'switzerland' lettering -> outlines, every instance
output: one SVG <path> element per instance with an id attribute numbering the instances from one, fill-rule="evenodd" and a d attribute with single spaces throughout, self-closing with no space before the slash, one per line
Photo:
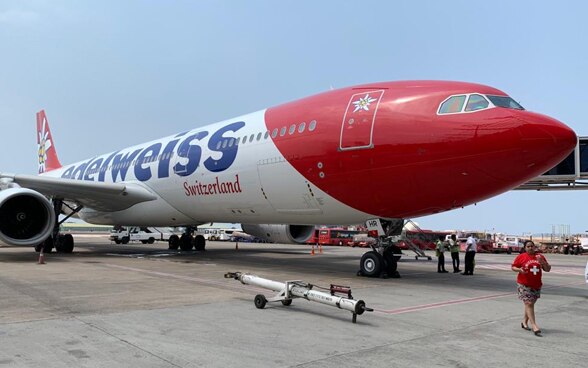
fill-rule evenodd
<path id="1" fill-rule="evenodd" d="M 215 182 L 211 183 L 207 183 L 203 182 L 195 181 L 194 184 L 189 184 L 186 180 L 183 184 L 185 196 L 206 196 L 222 194 L 241 193 L 242 191 L 240 186 L 239 177 L 237 173 L 235 176 L 235 181 L 219 181 L 218 175 L 215 179 Z"/>

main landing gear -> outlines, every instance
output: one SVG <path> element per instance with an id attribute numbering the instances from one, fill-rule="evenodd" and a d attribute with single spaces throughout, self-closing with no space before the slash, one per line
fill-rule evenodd
<path id="1" fill-rule="evenodd" d="M 51 235 L 43 242 L 35 246 L 35 251 L 39 253 L 42 249 L 44 253 L 50 253 L 54 248 L 57 252 L 64 253 L 72 253 L 74 248 L 74 240 L 72 234 L 60 234 L 60 225 L 84 207 L 82 206 L 78 206 L 74 208 L 60 199 L 53 199 L 53 206 L 55 214 L 55 218 L 58 219 L 63 206 L 67 207 L 72 211 L 60 221 L 56 221 Z"/>
<path id="2" fill-rule="evenodd" d="M 169 238 L 168 244 L 170 250 L 177 250 L 178 248 L 183 251 L 189 251 L 193 249 L 197 251 L 205 251 L 206 240 L 205 240 L 204 236 L 197 234 L 193 235 L 197 228 L 195 227 L 188 226 L 185 231 L 181 236 L 173 235 Z"/>
<path id="3" fill-rule="evenodd" d="M 405 221 L 401 219 L 392 221 L 376 219 L 368 221 L 368 229 L 371 221 L 377 222 L 380 228 L 375 243 L 371 244 L 372 250 L 363 254 L 360 263 L 360 269 L 357 273 L 358 276 L 400 278 L 401 276 L 397 270 L 398 266 L 398 261 L 401 257 L 402 253 L 401 249 L 392 241 L 391 237 L 401 233 Z"/>

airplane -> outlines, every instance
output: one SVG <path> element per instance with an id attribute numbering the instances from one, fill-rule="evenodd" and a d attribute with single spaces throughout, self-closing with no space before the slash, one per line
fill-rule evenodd
<path id="1" fill-rule="evenodd" d="M 241 223 L 244 232 L 266 240 L 285 243 L 303 243 L 312 235 L 315 225 L 374 223 L 387 237 L 400 233 L 404 220 L 464 207 L 510 190 L 546 172 L 565 158 L 578 143 L 573 129 L 550 117 L 528 111 L 501 90 L 481 84 L 449 81 L 393 81 L 367 84 L 333 90 L 245 115 L 179 133 L 66 165 L 61 165 L 44 110 L 37 113 L 39 175 L 0 173 L 0 240 L 10 245 L 29 245 L 49 251 L 73 252 L 74 244 L 72 236 L 59 234 L 59 223 L 73 215 L 93 224 L 141 226 L 185 226 L 187 231 L 169 245 L 184 250 L 205 250 L 205 239 L 200 235 L 192 236 L 199 225 L 214 222 Z M 368 277 L 396 271 L 396 250 L 383 240 L 361 257 L 360 273 Z"/>

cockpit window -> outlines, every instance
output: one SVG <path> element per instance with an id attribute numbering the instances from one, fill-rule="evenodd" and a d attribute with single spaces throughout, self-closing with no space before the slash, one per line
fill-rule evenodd
<path id="1" fill-rule="evenodd" d="M 469 97 L 465 110 L 466 112 L 479 110 L 487 108 L 489 104 L 488 100 L 483 96 L 478 94 L 473 94 Z"/>
<path id="2" fill-rule="evenodd" d="M 441 105 L 439 109 L 439 114 L 457 113 L 461 111 L 463 107 L 466 97 L 465 95 L 461 95 L 457 96 L 453 96 L 448 99 L 444 102 Z"/>
<path id="3" fill-rule="evenodd" d="M 487 109 L 496 108 L 496 107 L 523 110 L 525 109 L 509 96 L 491 95 L 487 95 L 479 93 L 468 93 L 466 94 L 456 95 L 450 96 L 443 101 L 440 105 L 437 114 L 441 115 L 446 114 L 452 114 L 471 113 Z"/>
<path id="4" fill-rule="evenodd" d="M 520 110 L 524 110 L 524 108 L 509 96 L 507 96 L 486 95 L 486 96 L 495 106 L 499 107 L 515 109 Z"/>

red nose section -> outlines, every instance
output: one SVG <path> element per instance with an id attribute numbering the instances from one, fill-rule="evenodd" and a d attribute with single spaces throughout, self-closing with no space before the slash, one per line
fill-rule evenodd
<path id="1" fill-rule="evenodd" d="M 432 214 L 475 203 L 512 189 L 529 180 L 544 173 L 560 162 L 573 150 L 577 141 L 575 133 L 567 126 L 549 117 L 524 111 L 502 108 L 491 108 L 470 113 L 437 115 L 438 106 L 448 96 L 456 93 L 455 88 L 469 88 L 479 93 L 498 94 L 503 92 L 480 85 L 438 83 L 410 88 L 405 84 L 384 83 L 373 87 L 337 90 L 269 109 L 266 113 L 266 122 L 269 132 L 296 124 L 314 121 L 316 129 L 297 135 L 279 135 L 273 138 L 277 147 L 294 168 L 309 181 L 334 198 L 356 209 L 377 217 L 390 218 L 409 218 Z"/>
<path id="2" fill-rule="evenodd" d="M 549 169 L 556 165 L 572 151 L 577 144 L 577 137 L 574 131 L 564 124 L 550 117 L 530 112 L 521 112 L 515 116 L 520 122 L 521 143 L 528 151 L 527 156 L 536 161 L 539 166 L 544 159 L 545 164 Z"/>

